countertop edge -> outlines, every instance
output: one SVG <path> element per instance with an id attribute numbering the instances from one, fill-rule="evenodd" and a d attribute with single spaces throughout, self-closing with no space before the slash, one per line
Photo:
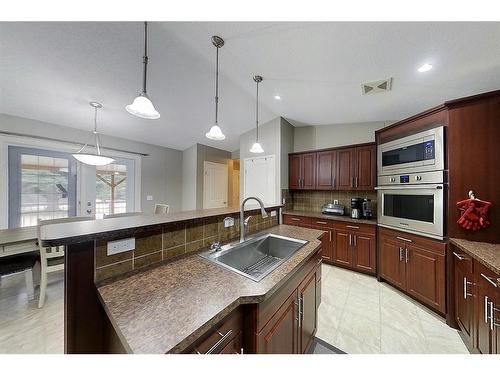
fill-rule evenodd
<path id="1" fill-rule="evenodd" d="M 302 211 L 294 210 L 286 210 L 282 209 L 282 215 L 292 215 L 309 217 L 342 222 L 348 222 L 358 224 L 374 225 L 375 227 L 377 224 L 377 219 L 355 219 L 345 215 L 344 216 L 328 215 L 323 214 L 319 212 Z"/>
<path id="2" fill-rule="evenodd" d="M 472 257 L 474 259 L 495 273 L 500 276 L 500 269 L 495 266 L 496 265 L 491 264 L 488 260 L 483 258 L 480 254 L 478 254 L 471 250 L 460 241 L 466 241 L 472 245 L 477 246 L 485 246 L 483 245 L 492 246 L 496 246 L 500 249 L 500 245 L 500 244 L 495 244 L 483 242 L 478 242 L 455 238 L 449 238 L 449 242 Z M 500 250 L 498 255 L 500 258 Z"/>

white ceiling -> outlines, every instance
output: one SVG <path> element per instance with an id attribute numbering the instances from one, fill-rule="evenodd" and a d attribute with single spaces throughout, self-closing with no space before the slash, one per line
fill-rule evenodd
<path id="1" fill-rule="evenodd" d="M 133 22 L 79 23 L 2 23 L 0 29 L 0 112 L 83 129 L 90 129 L 92 116 L 88 101 L 97 100 L 104 105 L 99 124 L 102 133 L 183 150 L 197 142 L 232 151 L 239 147 L 239 135 L 255 126 L 255 84 L 251 78 L 256 73 L 265 77 L 261 87 L 261 124 L 280 114 L 295 125 L 309 124 L 318 125 L 400 119 L 454 98 L 500 88 L 500 23 L 340 23 L 282 23 L 152 22 L 149 29 L 148 91 L 161 116 L 160 120 L 145 120 L 133 117 L 123 109 L 140 92 L 142 65 L 142 23 Z M 220 124 L 228 139 L 222 142 L 209 141 L 204 136 L 214 120 L 214 90 L 215 50 L 210 41 L 211 35 L 220 35 L 227 41 L 220 54 L 221 85 L 220 90 Z M 392 92 L 362 96 L 360 83 L 394 77 Z M 427 73 L 419 73 L 415 70 L 425 62 L 433 63 L 434 69 Z M 282 95 L 281 102 L 273 98 L 274 94 Z"/>

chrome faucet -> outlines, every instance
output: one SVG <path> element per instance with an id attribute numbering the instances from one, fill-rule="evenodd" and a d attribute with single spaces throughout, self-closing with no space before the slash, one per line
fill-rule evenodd
<path id="1" fill-rule="evenodd" d="M 252 199 L 257 201 L 259 203 L 261 211 L 262 218 L 264 218 L 268 217 L 268 215 L 264 208 L 264 204 L 263 203 L 259 198 L 255 197 L 248 197 L 242 201 L 240 209 L 240 243 L 244 242 L 245 241 L 246 233 L 246 229 L 248 226 L 249 221 L 251 217 L 251 216 L 245 219 L 244 216 L 244 206 L 247 201 Z"/>

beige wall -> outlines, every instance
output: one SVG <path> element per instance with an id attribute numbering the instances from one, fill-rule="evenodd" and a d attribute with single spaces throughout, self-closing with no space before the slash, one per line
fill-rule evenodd
<path id="1" fill-rule="evenodd" d="M 182 160 L 182 209 L 183 211 L 196 209 L 197 199 L 197 146 L 196 144 L 191 147 L 183 151 Z"/>
<path id="2" fill-rule="evenodd" d="M 374 122 L 356 123 L 298 127 L 294 128 L 294 152 L 305 151 L 319 149 L 342 146 L 360 143 L 375 142 L 375 131 L 393 123 L 393 121 L 378 121 Z"/>

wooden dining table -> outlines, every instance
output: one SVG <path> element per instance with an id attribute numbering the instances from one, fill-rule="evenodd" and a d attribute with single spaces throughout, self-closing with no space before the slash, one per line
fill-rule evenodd
<path id="1" fill-rule="evenodd" d="M 6 229 L 0 229 L 0 258 L 12 255 L 31 252 L 37 250 L 37 226 L 31 226 L 27 227 Z"/>

